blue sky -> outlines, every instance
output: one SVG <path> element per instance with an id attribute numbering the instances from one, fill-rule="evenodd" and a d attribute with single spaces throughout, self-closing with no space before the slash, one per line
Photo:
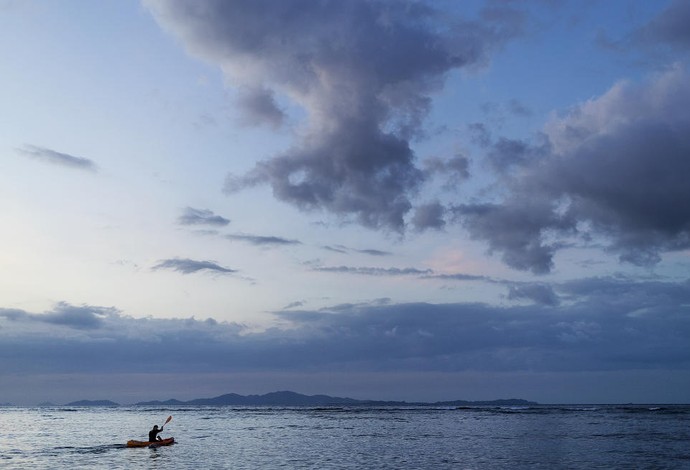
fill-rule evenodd
<path id="1" fill-rule="evenodd" d="M 31 404 L 92 398 L 129 403 L 144 400 L 258 393 L 287 389 L 303 393 L 411 401 L 521 397 L 542 402 L 689 402 L 690 362 L 690 3 L 686 1 L 312 1 L 1 1 L 0 148 L 0 402 Z"/>

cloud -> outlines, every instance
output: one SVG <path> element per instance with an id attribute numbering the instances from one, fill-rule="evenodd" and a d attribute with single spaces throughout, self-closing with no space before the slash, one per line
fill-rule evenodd
<path id="1" fill-rule="evenodd" d="M 480 203 L 454 206 L 451 210 L 455 218 L 461 220 L 469 232 L 472 238 L 487 241 L 489 245 L 489 251 L 502 253 L 502 259 L 508 266 L 520 270 L 529 270 L 537 274 L 549 273 L 553 266 L 553 257 L 559 246 L 544 239 L 544 234 L 549 230 L 562 231 L 574 228 L 574 221 L 553 212 L 552 201 L 540 198 L 530 199 L 527 195 L 521 199 L 512 199 L 502 204 Z"/>
<path id="2" fill-rule="evenodd" d="M 444 216 L 446 209 L 440 202 L 436 201 L 416 207 L 411 220 L 412 225 L 418 230 L 433 229 L 443 229 L 445 225 Z"/>
<path id="3" fill-rule="evenodd" d="M 186 274 L 194 273 L 205 270 L 220 273 L 234 273 L 238 271 L 223 267 L 211 261 L 201 261 L 186 259 L 175 258 L 161 261 L 151 269 L 155 270 L 164 269 L 177 271 Z"/>
<path id="4" fill-rule="evenodd" d="M 287 310 L 299 307 L 301 307 L 306 303 L 303 301 L 294 301 L 283 307 L 283 310 Z"/>
<path id="5" fill-rule="evenodd" d="M 423 166 L 426 178 L 428 179 L 437 175 L 443 175 L 446 179 L 445 187 L 450 187 L 455 186 L 470 177 L 469 168 L 469 159 L 462 154 L 458 154 L 451 158 L 446 160 L 436 157 L 429 157 L 423 161 Z"/>
<path id="6" fill-rule="evenodd" d="M 97 166 L 93 161 L 86 158 L 74 156 L 69 154 L 59 152 L 49 149 L 37 146 L 26 144 L 23 148 L 17 149 L 17 152 L 23 155 L 48 163 L 70 168 L 86 170 L 94 172 L 97 171 Z"/>
<path id="7" fill-rule="evenodd" d="M 504 165 L 502 201 L 452 205 L 449 209 L 452 218 L 462 222 L 473 238 L 488 241 L 490 250 L 501 253 L 504 262 L 513 268 L 541 273 L 549 272 L 553 266 L 553 256 L 573 235 L 585 241 L 597 236 L 610 251 L 618 253 L 621 260 L 640 265 L 652 265 L 660 259 L 660 252 L 690 249 L 690 157 L 690 77 L 685 69 L 676 67 L 641 84 L 620 82 L 603 95 L 571 109 L 568 113 L 549 122 L 538 143 L 491 147 L 488 157 L 497 165 Z"/>
<path id="8" fill-rule="evenodd" d="M 173 362 L 188 361 L 204 369 L 203 363 L 212 358 L 214 350 L 218 351 L 224 342 L 239 335 L 245 329 L 237 324 L 221 323 L 214 320 L 133 318 L 124 316 L 115 309 L 102 307 L 76 307 L 60 303 L 53 311 L 39 314 L 16 310 L 10 311 L 11 322 L 2 322 L 3 317 L 8 318 L 6 309 L 0 309 L 0 370 L 27 373 L 48 373 L 52 374 L 77 372 L 88 373 L 133 371 L 131 372 L 152 372 L 156 369 L 148 366 L 139 367 L 138 363 L 155 362 L 164 357 L 158 364 L 162 371 L 186 370 L 188 366 L 176 367 Z M 85 314 L 86 310 L 92 310 L 92 315 Z M 162 349 L 166 350 L 166 354 L 159 354 Z"/>
<path id="9" fill-rule="evenodd" d="M 316 267 L 312 269 L 315 271 L 337 273 L 357 274 L 361 275 L 382 276 L 395 276 L 418 275 L 430 274 L 432 272 L 430 269 L 422 270 L 415 268 L 398 268 L 360 267 L 336 266 L 334 267 Z"/>
<path id="10" fill-rule="evenodd" d="M 529 108 L 518 100 L 512 98 L 507 104 L 508 111 L 514 115 L 519 116 L 531 116 L 532 112 Z"/>
<path id="11" fill-rule="evenodd" d="M 477 281 L 479 280 L 491 282 L 503 282 L 501 281 L 495 281 L 485 276 L 465 274 L 464 273 L 444 274 L 436 274 L 432 269 L 422 269 L 410 267 L 406 268 L 397 268 L 393 267 L 389 268 L 371 267 L 335 266 L 316 266 L 312 268 L 315 271 L 333 273 L 351 274 L 373 276 L 418 276 L 423 279 L 455 280 L 462 281 Z"/>
<path id="12" fill-rule="evenodd" d="M 348 248 L 341 245 L 332 246 L 330 245 L 325 245 L 321 247 L 326 250 L 338 253 L 345 254 L 349 252 Z"/>
<path id="13" fill-rule="evenodd" d="M 274 236 L 261 236 L 255 235 L 233 234 L 224 236 L 229 240 L 246 242 L 255 245 L 265 246 L 270 245 L 298 245 L 302 243 L 297 240 L 292 240 Z"/>
<path id="14" fill-rule="evenodd" d="M 100 328 L 108 317 L 114 315 L 118 315 L 118 310 L 111 308 L 97 307 L 85 305 L 81 306 L 74 306 L 64 302 L 59 302 L 52 311 L 39 314 L 32 314 L 21 310 L 13 309 L 0 309 L 0 317 L 4 317 L 9 320 L 18 322 L 25 321 L 40 322 L 48 324 L 63 326 L 80 330 L 91 330 Z"/>
<path id="15" fill-rule="evenodd" d="M 564 372 L 666 370 L 687 371 L 690 367 L 690 349 L 686 340 L 690 335 L 690 282 L 633 282 L 625 279 L 591 278 L 560 284 L 557 288 L 568 298 L 568 302 L 505 307 L 478 303 L 457 303 L 443 304 L 374 302 L 370 304 L 345 304 L 319 310 L 289 310 L 274 313 L 289 326 L 257 332 L 236 324 L 206 320 L 131 318 L 107 308 L 86 306 L 99 321 L 97 328 L 75 329 L 80 322 L 35 321 L 44 315 L 17 310 L 0 310 L 0 373 L 140 373 L 272 371 L 326 371 L 340 368 L 352 371 L 503 371 Z M 72 309 L 65 304 L 58 312 Z"/>
<path id="16" fill-rule="evenodd" d="M 424 278 L 433 279 L 447 280 L 470 281 L 476 281 L 480 280 L 485 281 L 491 281 L 491 279 L 484 276 L 478 275 L 474 275 L 462 273 L 455 273 L 451 274 L 431 274 L 423 276 Z"/>
<path id="17" fill-rule="evenodd" d="M 491 132 L 488 128 L 486 124 L 479 122 L 475 122 L 467 125 L 467 130 L 470 136 L 471 142 L 481 147 L 485 148 L 491 146 L 492 137 Z"/>
<path id="18" fill-rule="evenodd" d="M 526 142 L 516 139 L 499 138 L 496 142 L 492 143 L 489 147 L 486 156 L 487 161 L 494 171 L 501 173 L 508 173 L 516 168 L 524 165 L 531 161 L 534 161 L 541 153 L 540 149 L 530 145 Z"/>
<path id="19" fill-rule="evenodd" d="M 656 44 L 660 42 L 670 44 L 686 50 L 690 44 L 690 32 L 688 26 L 690 23 L 690 5 L 687 1 L 681 0 L 676 0 L 669 3 L 668 7 L 664 9 L 661 13 L 646 25 L 635 32 L 633 37 L 639 42 Z"/>
<path id="20" fill-rule="evenodd" d="M 508 299 L 515 300 L 527 299 L 539 304 L 549 306 L 556 306 L 561 302 L 558 296 L 550 285 L 538 283 L 524 283 L 526 284 L 511 285 L 509 289 Z"/>
<path id="21" fill-rule="evenodd" d="M 388 256 L 392 255 L 392 253 L 387 251 L 377 250 L 379 249 L 359 249 L 354 251 L 356 251 L 356 252 L 373 256 Z"/>
<path id="22" fill-rule="evenodd" d="M 197 209 L 187 207 L 182 215 L 178 219 L 178 223 L 181 225 L 198 225 L 225 226 L 231 222 L 227 219 L 215 214 L 211 210 Z"/>
<path id="23" fill-rule="evenodd" d="M 472 22 L 434 9 L 432 3 L 352 0 L 261 2 L 250 0 L 183 1 L 151 0 L 145 2 L 161 25 L 180 38 L 189 52 L 221 67 L 231 84 L 251 90 L 243 99 L 248 120 L 279 123 L 283 113 L 275 106 L 274 95 L 281 94 L 306 111 L 307 118 L 297 140 L 289 150 L 259 162 L 245 175 L 229 175 L 224 188 L 228 193 L 259 184 L 271 185 L 274 196 L 304 210 L 322 209 L 339 216 L 350 218 L 367 227 L 404 231 L 404 217 L 412 208 L 411 198 L 425 178 L 423 172 L 417 168 L 410 141 L 422 135 L 422 123 L 431 107 L 431 95 L 442 88 L 445 76 L 454 69 L 484 66 L 493 51 L 520 32 L 523 19 L 519 11 L 494 8 Z"/>
<path id="24" fill-rule="evenodd" d="M 346 254 L 350 252 L 354 252 L 378 257 L 385 256 L 389 256 L 393 254 L 391 252 L 374 249 L 354 249 L 341 245 L 337 245 L 333 246 L 328 245 L 321 247 L 326 250 L 331 251 L 338 253 Z"/>
<path id="25" fill-rule="evenodd" d="M 246 125 L 255 126 L 253 125 L 267 124 L 274 128 L 279 128 L 282 124 L 285 118 L 284 112 L 279 109 L 275 100 L 273 91 L 262 87 L 244 87 L 240 93 L 237 103 L 243 112 L 243 121 Z"/>

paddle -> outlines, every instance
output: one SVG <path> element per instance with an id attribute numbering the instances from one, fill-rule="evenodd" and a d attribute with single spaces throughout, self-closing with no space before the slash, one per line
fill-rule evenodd
<path id="1" fill-rule="evenodd" d="M 162 427 L 161 426 L 161 431 L 162 431 L 165 425 L 169 423 L 172 419 L 172 416 L 169 416 Z"/>

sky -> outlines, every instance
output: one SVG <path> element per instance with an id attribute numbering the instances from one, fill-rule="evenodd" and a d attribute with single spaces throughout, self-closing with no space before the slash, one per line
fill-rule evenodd
<path id="1" fill-rule="evenodd" d="M 0 1 L 0 402 L 20 405 L 106 398 L 126 405 L 137 401 L 212 397 L 226 393 L 259 394 L 281 390 L 365 399 L 423 401 L 521 398 L 546 403 L 689 403 L 690 391 L 690 2 L 686 0 L 465 0 L 142 0 Z"/>

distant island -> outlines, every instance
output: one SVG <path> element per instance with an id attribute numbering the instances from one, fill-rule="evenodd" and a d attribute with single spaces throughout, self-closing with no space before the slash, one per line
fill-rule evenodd
<path id="1" fill-rule="evenodd" d="M 505 399 L 482 401 L 455 400 L 451 401 L 425 402 L 390 401 L 370 400 L 362 400 L 324 395 L 305 395 L 290 391 L 280 391 L 259 395 L 241 395 L 233 393 L 226 394 L 211 398 L 202 398 L 185 401 L 174 399 L 163 401 L 145 401 L 136 403 L 131 406 L 431 406 L 527 406 L 538 405 L 538 403 L 521 399 Z M 98 407 L 121 406 L 117 403 L 109 400 L 81 400 L 64 405 L 73 407 L 90 406 Z"/>
<path id="2" fill-rule="evenodd" d="M 81 401 L 76 401 L 68 403 L 64 406 L 85 407 L 112 407 L 121 406 L 117 403 L 109 400 L 79 400 Z"/>
<path id="3" fill-rule="evenodd" d="M 232 393 L 212 398 L 205 398 L 183 401 L 173 399 L 165 401 L 152 401 L 135 403 L 139 406 L 349 406 L 416 406 L 430 405 L 439 406 L 525 406 L 534 405 L 538 403 L 520 399 L 506 399 L 487 401 L 468 401 L 462 400 L 435 402 L 431 403 L 421 402 L 362 400 L 324 395 L 305 395 L 289 391 L 280 391 L 261 395 L 251 395 L 245 396 Z"/>

